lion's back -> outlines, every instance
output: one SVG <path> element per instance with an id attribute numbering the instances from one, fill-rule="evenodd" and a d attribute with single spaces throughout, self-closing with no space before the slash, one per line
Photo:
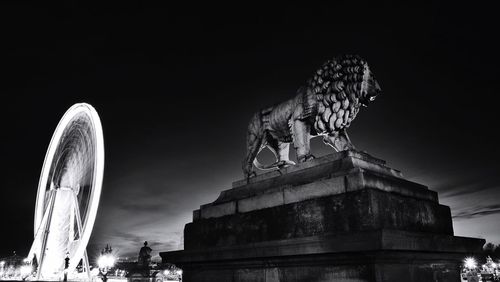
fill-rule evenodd
<path id="1" fill-rule="evenodd" d="M 291 137 L 290 125 L 290 120 L 293 114 L 296 109 L 296 104 L 294 99 L 289 99 L 279 104 L 274 106 L 267 116 L 267 119 L 265 123 L 266 128 L 272 135 L 276 137 L 282 141 L 288 141 Z"/>

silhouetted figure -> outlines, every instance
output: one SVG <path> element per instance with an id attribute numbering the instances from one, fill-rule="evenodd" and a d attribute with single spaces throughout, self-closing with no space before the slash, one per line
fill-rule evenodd
<path id="1" fill-rule="evenodd" d="M 67 279 L 69 264 L 70 259 L 69 256 L 69 251 L 66 255 L 66 258 L 63 260 L 65 261 L 64 266 L 64 280 L 62 281 L 67 281 Z"/>
<path id="2" fill-rule="evenodd" d="M 144 243 L 144 246 L 140 249 L 138 259 L 138 267 L 141 268 L 148 268 L 151 261 L 151 253 L 152 249 L 148 247 L 148 243 L 146 240 Z"/>
<path id="3" fill-rule="evenodd" d="M 37 273 L 38 269 L 38 262 L 36 254 L 34 254 L 32 261 L 32 269 L 33 273 Z"/>

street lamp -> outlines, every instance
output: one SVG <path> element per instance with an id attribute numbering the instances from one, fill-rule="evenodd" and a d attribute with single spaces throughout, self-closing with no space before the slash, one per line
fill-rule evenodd
<path id="1" fill-rule="evenodd" d="M 23 280 L 27 278 L 28 276 L 32 274 L 32 269 L 31 265 L 22 265 L 20 268 L 20 270 L 21 276 Z"/>
<path id="2" fill-rule="evenodd" d="M 467 269 L 472 270 L 470 269 L 475 269 L 477 267 L 477 263 L 475 259 L 471 257 L 466 257 L 464 261 L 464 265 Z"/>
<path id="3" fill-rule="evenodd" d="M 102 254 L 98 259 L 99 274 L 102 278 L 102 281 L 105 282 L 107 281 L 107 275 L 109 270 L 114 266 L 115 260 L 114 256 L 110 253 L 105 253 L 107 254 Z"/>

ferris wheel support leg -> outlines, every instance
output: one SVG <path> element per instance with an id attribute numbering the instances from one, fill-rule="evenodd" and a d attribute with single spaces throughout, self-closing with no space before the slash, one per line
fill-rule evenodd
<path id="1" fill-rule="evenodd" d="M 85 250 L 84 253 L 84 260 L 85 270 L 87 274 L 89 282 L 91 279 L 90 267 L 88 255 L 87 253 L 87 250 Z"/>
<path id="2" fill-rule="evenodd" d="M 45 232 L 49 214 L 49 210 L 46 210 L 42 218 L 42 220 L 36 232 L 34 237 L 34 241 L 31 247 L 28 255 L 27 258 L 32 259 L 33 259 L 34 255 L 37 254 L 40 256 L 40 252 L 39 254 L 38 249 L 41 245 L 41 241 L 44 233 Z M 50 192 L 48 200 L 47 198 L 48 203 L 51 203 L 52 193 L 51 194 Z"/>
<path id="3" fill-rule="evenodd" d="M 37 272 L 37 276 L 36 280 L 40 279 L 41 272 L 43 265 L 43 260 L 44 260 L 46 244 L 50 226 L 52 215 L 53 209 L 54 207 L 57 190 L 51 190 L 50 193 L 49 198 L 49 202 L 47 210 L 47 219 L 43 228 L 43 233 L 39 262 L 39 267 Z"/>
<path id="4" fill-rule="evenodd" d="M 75 212 L 76 221 L 77 223 L 78 233 L 79 237 L 82 235 L 83 229 L 78 202 L 77 195 L 74 193 L 72 193 L 73 197 L 73 204 Z M 90 274 L 90 266 L 88 256 L 86 249 L 85 249 L 83 257 L 83 262 L 85 266 L 85 269 L 87 273 L 89 279 L 89 281 L 91 277 Z"/>

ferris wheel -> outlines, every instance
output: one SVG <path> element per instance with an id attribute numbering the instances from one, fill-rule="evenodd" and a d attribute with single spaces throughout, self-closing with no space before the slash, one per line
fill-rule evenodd
<path id="1" fill-rule="evenodd" d="M 72 106 L 64 115 L 60 121 L 52 137 L 44 162 L 39 182 L 35 209 L 34 226 L 34 240 L 27 259 L 37 264 L 36 279 L 60 279 L 65 270 L 65 259 L 69 257 L 69 266 L 66 271 L 73 271 L 83 258 L 83 266 L 89 276 L 89 262 L 86 249 L 96 217 L 101 192 L 104 168 L 104 143 L 101 123 L 98 114 L 90 104 L 80 103 Z"/>

